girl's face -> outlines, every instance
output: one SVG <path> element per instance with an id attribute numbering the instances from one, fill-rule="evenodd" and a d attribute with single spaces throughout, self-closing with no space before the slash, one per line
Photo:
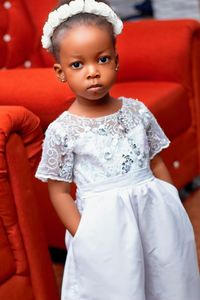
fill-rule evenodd
<path id="1" fill-rule="evenodd" d="M 75 27 L 67 30 L 60 39 L 60 64 L 55 64 L 54 68 L 59 79 L 67 81 L 69 86 L 76 95 L 78 100 L 99 100 L 107 95 L 109 98 L 109 91 L 116 79 L 116 69 L 118 66 L 118 58 L 116 54 L 110 34 L 102 27 L 98 27 L 94 25 L 78 25 Z"/>

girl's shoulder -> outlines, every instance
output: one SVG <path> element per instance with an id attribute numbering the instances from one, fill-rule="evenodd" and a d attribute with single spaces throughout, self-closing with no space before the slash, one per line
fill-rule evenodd
<path id="1" fill-rule="evenodd" d="M 53 121 L 49 124 L 45 133 L 45 135 L 67 135 L 68 132 L 69 134 L 70 128 L 70 122 L 68 116 L 67 111 L 64 111 Z"/>
<path id="2" fill-rule="evenodd" d="M 137 123 L 138 121 L 143 123 L 142 124 L 145 126 L 146 129 L 148 127 L 153 119 L 155 119 L 154 115 L 152 113 L 143 102 L 137 99 L 129 98 L 124 98 L 125 107 L 126 107 L 129 113 L 128 115 L 131 115 L 132 117 L 136 122 Z"/>
<path id="3" fill-rule="evenodd" d="M 125 97 L 121 97 L 123 100 L 124 106 L 128 108 L 133 112 L 140 115 L 149 111 L 145 104 L 141 101 L 137 99 L 129 98 Z"/>

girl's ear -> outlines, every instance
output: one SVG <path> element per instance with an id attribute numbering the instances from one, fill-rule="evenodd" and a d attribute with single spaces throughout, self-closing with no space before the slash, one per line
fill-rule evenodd
<path id="1" fill-rule="evenodd" d="M 55 65 L 54 63 L 54 70 L 56 74 L 56 76 L 58 79 L 58 80 L 62 82 L 66 82 L 67 80 L 60 64 L 56 63 Z"/>

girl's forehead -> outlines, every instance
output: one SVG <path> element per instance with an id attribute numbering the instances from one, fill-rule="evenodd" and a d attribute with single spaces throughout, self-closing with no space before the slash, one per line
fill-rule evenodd
<path id="1" fill-rule="evenodd" d="M 73 53 L 79 53 L 87 51 L 90 52 L 90 51 L 99 52 L 103 51 L 104 49 L 113 48 L 114 48 L 113 45 L 112 38 L 109 32 L 103 26 L 101 27 L 93 25 L 78 25 L 76 26 L 66 30 L 62 35 L 60 39 L 60 50 L 62 54 L 62 52 Z"/>

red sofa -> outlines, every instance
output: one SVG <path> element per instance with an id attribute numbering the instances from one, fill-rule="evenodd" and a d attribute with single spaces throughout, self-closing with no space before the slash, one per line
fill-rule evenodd
<path id="1" fill-rule="evenodd" d="M 34 167 L 34 161 L 39 154 L 40 142 L 42 135 L 39 119 L 29 111 L 22 107 L 11 106 L 13 107 L 1 106 L 0 111 L 0 300 L 59 300 L 57 287 L 52 268 L 52 264 L 49 255 L 47 241 L 42 222 L 40 216 L 35 195 L 33 191 L 32 179 Z"/>
<path id="2" fill-rule="evenodd" d="M 118 81 L 111 91 L 115 97 L 122 95 L 139 99 L 145 102 L 155 115 L 171 141 L 171 146 L 162 153 L 164 159 L 177 187 L 182 187 L 200 173 L 200 42 L 200 27 L 199 22 L 192 20 L 166 21 L 157 21 L 152 20 L 126 23 L 123 34 L 118 39 L 118 50 L 120 57 L 120 67 Z M 52 69 L 53 59 L 41 48 L 40 39 L 43 24 L 48 12 L 56 4 L 55 0 L 42 1 L 30 0 L 17 0 L 8 2 L 2 2 L 0 10 L 0 33 L 3 38 L 0 41 L 0 48 L 1 52 L 0 59 L 0 111 L 6 112 L 3 106 L 7 106 L 8 114 L 13 105 L 23 106 L 40 118 L 40 125 L 43 131 L 47 128 L 48 124 L 64 110 L 68 108 L 74 97 L 68 86 L 57 81 Z M 64 248 L 63 238 L 64 234 L 64 228 L 56 216 L 48 198 L 47 185 L 40 182 L 32 177 L 33 189 L 37 199 L 49 246 Z M 39 154 L 34 158 L 34 169 L 39 161 Z M 21 170 L 18 176 L 27 176 Z M 41 144 L 42 138 L 35 137 Z M 15 107 L 17 116 L 19 111 Z M 17 136 L 22 135 L 17 131 Z M 0 129 L 2 122 L 0 118 Z M 15 146 L 12 151 L 15 153 Z"/>

